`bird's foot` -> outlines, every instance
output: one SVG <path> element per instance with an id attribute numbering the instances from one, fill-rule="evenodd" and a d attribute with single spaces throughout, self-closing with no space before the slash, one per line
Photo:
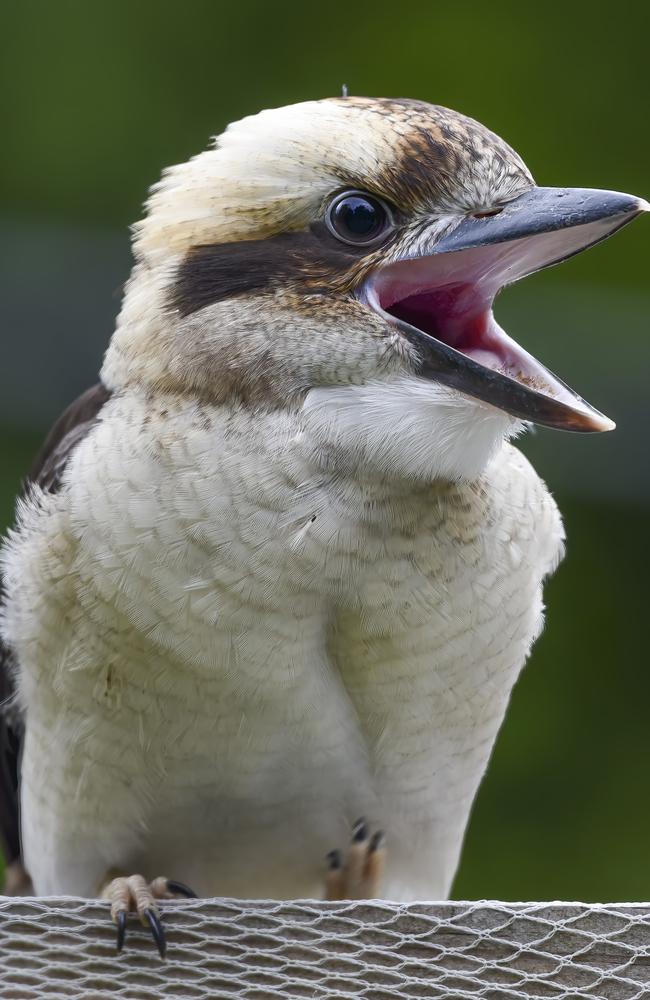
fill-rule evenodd
<path id="1" fill-rule="evenodd" d="M 351 842 L 345 854 L 338 850 L 331 851 L 327 856 L 328 869 L 325 879 L 325 900 L 358 899 L 367 899 L 379 896 L 379 887 L 383 873 L 385 860 L 384 834 L 380 831 L 371 834 L 365 819 L 360 819 L 354 824 Z"/>
<path id="2" fill-rule="evenodd" d="M 166 940 L 158 906 L 156 900 L 173 898 L 177 895 L 196 899 L 196 893 L 183 883 L 161 877 L 148 882 L 140 875 L 110 877 L 100 895 L 111 903 L 111 916 L 117 928 L 117 952 L 121 951 L 125 940 L 128 913 L 136 912 L 143 926 L 148 927 L 161 957 L 164 958 L 166 951 Z"/>

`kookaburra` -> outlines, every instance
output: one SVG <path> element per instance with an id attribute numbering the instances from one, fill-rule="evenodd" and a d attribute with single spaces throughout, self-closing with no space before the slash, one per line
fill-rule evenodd
<path id="1" fill-rule="evenodd" d="M 449 892 L 471 806 L 518 674 L 543 623 L 542 583 L 561 558 L 564 531 L 553 498 L 511 440 L 530 422 L 574 431 L 604 431 L 614 426 L 504 333 L 492 314 L 493 301 L 502 287 L 602 240 L 649 206 L 635 197 L 607 191 L 538 187 L 517 153 L 484 126 L 453 111 L 412 100 L 339 98 L 265 111 L 230 126 L 209 150 L 165 172 L 133 234 L 135 265 L 98 383 L 66 412 L 47 439 L 4 548 L 5 744 L 2 814 L 9 860 L 23 864 L 38 894 L 107 895 L 122 944 L 127 911 L 135 908 L 165 948 L 155 899 L 190 885 L 201 894 L 279 898 L 320 896 L 324 879 L 329 897 L 377 895 L 396 900 L 444 898 Z"/>

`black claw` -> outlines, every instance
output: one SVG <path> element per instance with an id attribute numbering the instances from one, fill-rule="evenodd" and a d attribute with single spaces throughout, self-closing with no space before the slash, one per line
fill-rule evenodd
<path id="1" fill-rule="evenodd" d="M 366 840 L 368 836 L 368 828 L 364 818 L 360 818 L 355 823 L 353 827 L 353 834 L 352 841 L 358 843 Z"/>
<path id="2" fill-rule="evenodd" d="M 197 895 L 190 887 L 183 883 L 178 881 L 167 879 L 167 890 L 172 893 L 178 894 L 190 898 L 198 898 Z"/>
<path id="3" fill-rule="evenodd" d="M 127 913 L 124 911 L 118 911 L 116 922 L 117 930 L 116 945 L 118 953 L 122 951 L 125 939 L 127 918 Z"/>
<path id="4" fill-rule="evenodd" d="M 143 915 L 149 924 L 153 938 L 157 946 L 161 958 L 164 958 L 166 953 L 166 941 L 163 927 L 159 917 L 152 908 L 149 907 L 144 910 Z"/>
<path id="5" fill-rule="evenodd" d="M 372 852 L 379 850 L 384 845 L 385 836 L 383 831 L 378 831 L 372 836 L 369 847 L 369 851 Z"/>
<path id="6" fill-rule="evenodd" d="M 332 850 L 326 855 L 326 859 L 330 870 L 336 870 L 341 868 L 341 853 L 337 850 Z"/>

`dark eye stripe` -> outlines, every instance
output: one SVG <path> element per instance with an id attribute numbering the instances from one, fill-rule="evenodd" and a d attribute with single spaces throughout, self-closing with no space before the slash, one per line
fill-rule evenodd
<path id="1" fill-rule="evenodd" d="M 222 300 L 248 293 L 257 293 L 281 286 L 289 286 L 293 291 L 311 294 L 340 290 L 348 277 L 352 280 L 360 261 L 369 251 L 368 247 L 347 246 L 335 239 L 321 221 L 313 225 L 310 230 L 282 233 L 265 239 L 198 246 L 189 252 L 180 265 L 169 297 L 171 306 L 185 316 Z"/>

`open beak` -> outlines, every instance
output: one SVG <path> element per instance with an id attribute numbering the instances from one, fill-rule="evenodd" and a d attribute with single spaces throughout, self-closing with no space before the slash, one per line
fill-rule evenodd
<path id="1" fill-rule="evenodd" d="M 602 431 L 614 429 L 614 423 L 586 402 L 506 334 L 496 322 L 491 308 L 500 289 L 527 275 L 561 261 L 605 239 L 650 207 L 645 201 L 626 194 L 601 190 L 534 187 L 496 213 L 466 218 L 424 256 L 401 260 L 376 269 L 365 284 L 360 297 L 417 349 L 419 376 L 442 383 L 527 421 L 571 431 Z"/>

